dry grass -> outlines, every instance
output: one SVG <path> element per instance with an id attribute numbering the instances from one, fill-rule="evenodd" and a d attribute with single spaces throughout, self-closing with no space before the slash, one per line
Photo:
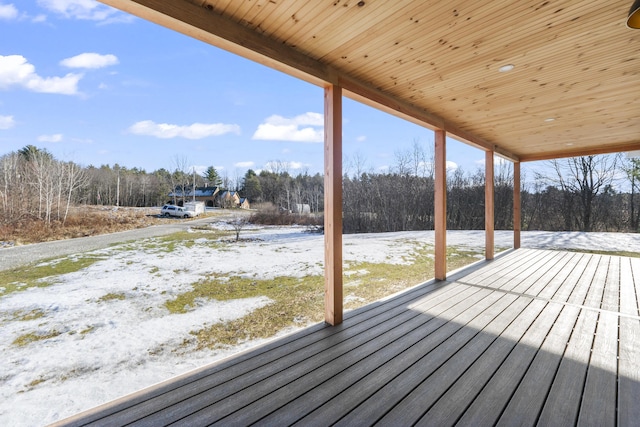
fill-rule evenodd
<path id="1" fill-rule="evenodd" d="M 81 270 L 104 258 L 94 256 L 82 256 L 84 257 L 66 258 L 62 258 L 52 261 L 39 263 L 36 265 L 29 265 L 18 267 L 12 269 L 0 271 L 0 297 L 7 295 L 14 292 L 23 291 L 35 287 L 46 287 L 52 285 L 55 281 L 57 276 Z"/>
<path id="2" fill-rule="evenodd" d="M 61 221 L 54 221 L 50 224 L 34 217 L 25 217 L 0 224 L 0 242 L 11 242 L 17 245 L 97 235 L 145 227 L 166 222 L 171 220 L 156 217 L 160 210 L 156 208 L 118 208 L 98 206 L 83 206 L 72 209 L 64 225 Z"/>
<path id="3" fill-rule="evenodd" d="M 36 341 L 40 341 L 56 337 L 62 333 L 54 329 L 49 331 L 40 332 L 34 333 L 30 333 L 24 334 L 16 338 L 11 344 L 22 347 Z"/>
<path id="4" fill-rule="evenodd" d="M 197 299 L 229 300 L 259 296 L 266 296 L 275 302 L 262 307 L 239 319 L 215 325 L 192 332 L 198 348 L 222 348 L 236 345 L 244 341 L 269 337 L 284 329 L 294 326 L 302 326 L 321 321 L 323 316 L 324 292 L 323 278 L 319 276 L 309 276 L 298 278 L 285 276 L 267 280 L 259 280 L 234 276 L 221 278 L 208 278 L 194 285 L 194 290 L 179 295 L 176 299 L 167 302 L 166 306 L 171 312 L 178 313 L 186 312 L 195 305 Z M 425 245 L 416 249 L 410 264 L 403 265 L 383 263 L 357 263 L 347 266 L 346 271 L 358 271 L 345 282 L 345 297 L 349 297 L 349 302 L 345 304 L 345 309 L 352 309 L 362 306 L 430 279 L 434 275 L 432 254 L 433 248 Z M 478 260 L 477 252 L 457 250 L 449 247 L 449 255 L 454 253 L 457 255 L 448 257 L 448 269 L 453 270 Z M 185 340 L 185 345 L 191 344 Z"/>

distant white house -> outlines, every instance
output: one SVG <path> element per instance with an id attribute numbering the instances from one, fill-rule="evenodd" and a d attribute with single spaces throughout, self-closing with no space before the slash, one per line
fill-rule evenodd
<path id="1" fill-rule="evenodd" d="M 310 214 L 311 212 L 310 205 L 308 204 L 293 204 L 292 209 L 292 213 L 301 214 Z"/>

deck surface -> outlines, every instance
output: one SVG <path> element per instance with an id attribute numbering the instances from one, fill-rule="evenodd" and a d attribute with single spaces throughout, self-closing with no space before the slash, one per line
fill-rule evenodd
<path id="1" fill-rule="evenodd" d="M 318 325 L 65 420 L 61 425 L 226 425 L 373 425 L 563 425 L 631 426 L 640 423 L 640 259 L 568 252 L 520 249 L 454 274 L 445 282 L 429 282 L 399 295 L 346 314 L 344 323 L 336 327 Z"/>

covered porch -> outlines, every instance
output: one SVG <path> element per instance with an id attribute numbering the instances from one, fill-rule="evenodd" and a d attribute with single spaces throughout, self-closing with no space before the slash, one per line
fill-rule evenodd
<path id="1" fill-rule="evenodd" d="M 497 1 L 481 6 L 472 1 L 450 2 L 309 1 L 101 0 L 123 10 L 282 71 L 324 88 L 325 300 L 326 322 L 66 420 L 59 425 L 210 425 L 290 425 L 450 424 L 633 425 L 640 419 L 640 371 L 639 262 L 634 258 L 526 249 L 520 249 L 520 162 L 640 150 L 637 104 L 637 34 L 624 27 L 629 2 L 550 1 L 536 2 Z M 424 200 L 435 205 L 435 280 L 389 299 L 343 314 L 342 280 L 342 103 L 343 95 L 434 130 L 435 201 Z M 446 274 L 446 141 L 449 136 L 485 151 L 486 185 L 485 210 L 486 260 L 454 274 Z M 494 260 L 493 180 L 495 154 L 514 162 L 514 249 Z"/>
<path id="2" fill-rule="evenodd" d="M 522 249 L 501 254 L 494 261 L 483 261 L 450 274 L 447 280 L 427 282 L 400 294 L 346 314 L 339 326 L 317 325 L 65 420 L 58 425 L 141 425 L 279 425 L 489 425 L 635 425 L 640 416 L 640 365 L 640 304 L 640 259 L 574 252 Z"/>

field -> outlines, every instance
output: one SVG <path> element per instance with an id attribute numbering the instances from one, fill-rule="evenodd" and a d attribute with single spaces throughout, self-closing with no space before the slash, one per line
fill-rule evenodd
<path id="1" fill-rule="evenodd" d="M 242 239 L 236 243 L 230 226 L 220 223 L 162 237 L 146 239 L 0 272 L 0 352 L 3 362 L 0 372 L 0 425 L 43 425 L 200 366 L 282 334 L 322 320 L 323 235 L 308 233 L 306 227 L 253 227 L 242 231 Z M 432 278 L 433 231 L 344 235 L 345 308 L 350 309 Z M 640 251 L 640 243 L 635 235 L 607 233 L 557 233 L 523 232 L 523 245 L 531 247 Z M 479 231 L 448 233 L 450 270 L 482 258 L 484 232 Z M 507 249 L 511 242 L 511 232 L 497 232 L 496 246 Z"/>
<path id="2" fill-rule="evenodd" d="M 0 226 L 0 247 L 33 243 L 97 235 L 145 227 L 165 223 L 171 220 L 158 217 L 161 208 L 133 208 L 125 207 L 115 208 L 111 206 L 82 206 L 72 208 L 65 224 L 55 221 L 48 225 L 41 220 L 29 217 L 7 218 Z"/>

